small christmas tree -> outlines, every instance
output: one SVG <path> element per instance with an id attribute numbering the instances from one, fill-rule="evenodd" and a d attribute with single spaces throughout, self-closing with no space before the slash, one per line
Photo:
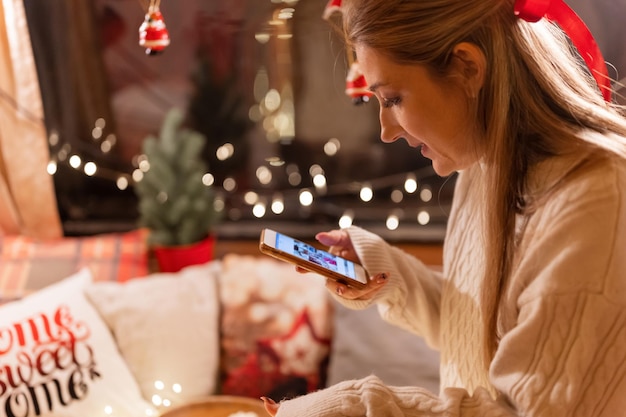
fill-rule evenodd
<path id="1" fill-rule="evenodd" d="M 203 176 L 208 173 L 208 168 L 202 157 L 202 151 L 206 141 L 205 137 L 198 132 L 182 127 L 184 115 L 179 109 L 173 109 L 168 112 L 163 123 L 159 137 L 149 136 L 143 143 L 143 151 L 149 163 L 149 168 L 142 180 L 135 184 L 135 191 L 139 199 L 139 223 L 150 230 L 148 242 L 151 246 L 169 246 L 186 245 L 198 242 L 207 237 L 218 220 L 218 214 L 214 208 L 214 197 L 212 188 L 203 184 Z"/>

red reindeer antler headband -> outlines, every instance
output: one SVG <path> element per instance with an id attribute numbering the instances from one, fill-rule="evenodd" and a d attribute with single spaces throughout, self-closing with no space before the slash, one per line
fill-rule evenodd
<path id="1" fill-rule="evenodd" d="M 571 40 L 584 60 L 597 83 L 606 102 L 610 102 L 612 93 L 607 67 L 602 54 L 591 32 L 579 16 L 562 0 L 516 0 L 514 7 L 514 13 L 522 19 L 529 22 L 536 22 L 544 18 L 559 25 Z M 341 12 L 341 0 L 329 0 L 323 15 L 323 19 L 328 19 L 334 12 Z M 364 89 L 367 85 L 362 85 L 360 89 Z M 353 62 L 351 58 L 348 62 Z"/>
<path id="2" fill-rule="evenodd" d="M 524 20 L 531 22 L 535 22 L 545 18 L 559 25 L 563 31 L 567 34 L 587 65 L 591 73 L 595 79 L 603 95 L 606 102 L 611 102 L 611 86 L 609 77 L 607 67 L 602 54 L 593 36 L 588 28 L 579 16 L 562 0 L 516 0 L 514 10 L 515 14 Z"/>

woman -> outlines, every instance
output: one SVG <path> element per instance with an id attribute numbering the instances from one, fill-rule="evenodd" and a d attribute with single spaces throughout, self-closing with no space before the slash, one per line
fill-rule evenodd
<path id="1" fill-rule="evenodd" d="M 439 176 L 459 172 L 445 243 L 443 274 L 428 269 L 423 263 L 357 226 L 318 234 L 317 239 L 331 251 L 362 263 L 373 277 L 362 292 L 328 281 L 327 288 L 346 306 L 357 309 L 376 303 L 384 319 L 424 337 L 429 344 L 441 351 L 441 389 L 438 395 L 417 387 L 389 387 L 374 376 L 338 384 L 318 392 L 276 404 L 265 398 L 268 413 L 278 416 L 611 416 L 625 415 L 626 404 L 626 121 L 618 107 L 602 99 L 602 77 L 593 78 L 572 50 L 565 34 L 545 18 L 531 24 L 514 13 L 514 0 L 350 0 L 343 3 L 343 25 L 349 46 L 353 47 L 366 80 L 380 102 L 381 139 L 386 143 L 401 139 L 430 159 Z"/>

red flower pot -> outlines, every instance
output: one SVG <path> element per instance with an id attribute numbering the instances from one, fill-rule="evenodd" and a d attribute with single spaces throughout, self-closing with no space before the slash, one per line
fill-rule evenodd
<path id="1" fill-rule="evenodd" d="M 215 236 L 209 236 L 203 240 L 193 244 L 177 246 L 163 246 L 155 247 L 154 251 L 159 267 L 160 272 L 177 272 L 186 266 L 203 264 L 213 260 L 214 245 L 216 240 Z"/>

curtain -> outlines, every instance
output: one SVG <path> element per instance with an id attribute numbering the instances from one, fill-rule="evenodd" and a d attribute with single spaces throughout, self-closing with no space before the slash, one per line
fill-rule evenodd
<path id="1" fill-rule="evenodd" d="M 43 107 L 23 2 L 19 0 L 3 0 L 0 4 L 0 231 L 4 234 L 21 234 L 42 239 L 62 236 L 62 229 L 58 212 L 53 181 L 47 170 L 49 155 L 43 112 Z"/>
<path id="2" fill-rule="evenodd" d="M 106 46 L 103 42 L 103 24 L 111 20 L 97 12 L 95 0 L 23 0 L 43 100 L 46 128 L 58 140 L 50 144 L 51 159 L 58 161 L 54 182 L 59 213 L 65 234 L 90 234 L 94 225 L 103 225 L 108 219 L 121 217 L 126 210 L 119 205 L 112 205 L 113 200 L 122 198 L 113 178 L 104 177 L 106 172 L 129 172 L 130 162 L 121 161 L 115 146 L 108 152 L 102 151 L 101 144 L 109 135 L 117 133 L 110 105 L 109 85 L 102 54 Z M 72 155 L 79 155 L 84 162 L 92 161 L 98 165 L 98 174 L 93 177 L 85 176 L 82 165 L 75 169 L 68 164 L 68 158 Z M 97 121 L 104 121 L 105 125 L 99 138 L 91 136 Z M 109 231 L 105 228 L 98 231 Z M 114 34 L 118 31 L 113 27 Z"/>

